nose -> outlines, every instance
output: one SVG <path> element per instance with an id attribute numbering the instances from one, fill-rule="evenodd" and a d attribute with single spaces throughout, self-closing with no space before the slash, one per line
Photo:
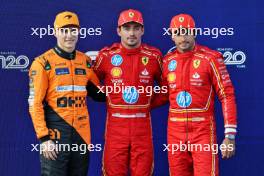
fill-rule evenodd
<path id="1" fill-rule="evenodd" d="M 186 41 L 186 37 L 184 35 L 180 35 L 178 39 L 180 42 L 185 42 Z"/>
<path id="2" fill-rule="evenodd" d="M 69 31 L 64 35 L 68 38 L 70 38 L 72 36 L 71 31 Z"/>
<path id="3" fill-rule="evenodd" d="M 130 30 L 129 31 L 129 35 L 132 36 L 135 34 L 134 30 L 132 29 Z"/>

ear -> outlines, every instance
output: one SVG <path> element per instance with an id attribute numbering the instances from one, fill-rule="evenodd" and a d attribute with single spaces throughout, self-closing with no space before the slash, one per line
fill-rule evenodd
<path id="1" fill-rule="evenodd" d="M 121 27 L 117 27 L 117 32 L 118 36 L 121 36 Z"/>
<path id="2" fill-rule="evenodd" d="M 174 40 L 173 35 L 175 34 L 171 33 L 171 37 L 170 37 L 173 42 L 174 42 Z"/>
<path id="3" fill-rule="evenodd" d="M 144 35 L 144 31 L 145 31 L 143 26 L 142 29 L 142 35 Z"/>
<path id="4" fill-rule="evenodd" d="M 58 29 L 54 28 L 54 35 L 57 39 L 58 33 Z"/>

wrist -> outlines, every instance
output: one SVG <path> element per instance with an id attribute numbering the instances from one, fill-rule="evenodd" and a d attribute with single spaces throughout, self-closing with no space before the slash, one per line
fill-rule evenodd
<path id="1" fill-rule="evenodd" d="M 49 135 L 45 135 L 47 136 L 44 136 L 39 139 L 41 143 L 45 142 L 49 140 L 50 140 L 50 136 Z"/>
<path id="2" fill-rule="evenodd" d="M 235 140 L 235 135 L 233 134 L 225 134 L 225 138 L 231 140 Z"/>

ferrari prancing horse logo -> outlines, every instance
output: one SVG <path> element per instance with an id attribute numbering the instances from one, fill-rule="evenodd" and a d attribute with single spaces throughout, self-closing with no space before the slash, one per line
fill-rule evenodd
<path id="1" fill-rule="evenodd" d="M 141 58 L 142 60 L 143 65 L 147 66 L 146 65 L 148 64 L 149 60 L 149 58 L 145 56 L 144 56 Z"/>
<path id="2" fill-rule="evenodd" d="M 195 59 L 193 62 L 193 66 L 196 70 L 200 65 L 200 61 L 201 62 L 199 59 Z"/>

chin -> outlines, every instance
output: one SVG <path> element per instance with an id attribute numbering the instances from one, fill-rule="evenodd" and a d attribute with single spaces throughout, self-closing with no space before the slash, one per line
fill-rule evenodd
<path id="1" fill-rule="evenodd" d="M 184 45 L 186 46 L 181 46 L 179 47 L 183 50 L 187 50 L 192 47 L 189 45 Z"/>
<path id="2" fill-rule="evenodd" d="M 65 45 L 68 49 L 69 48 L 75 47 L 75 43 L 70 43 L 72 44 L 67 44 Z"/>
<path id="3" fill-rule="evenodd" d="M 131 46 L 135 46 L 139 43 L 135 42 L 128 42 L 128 45 Z"/>

